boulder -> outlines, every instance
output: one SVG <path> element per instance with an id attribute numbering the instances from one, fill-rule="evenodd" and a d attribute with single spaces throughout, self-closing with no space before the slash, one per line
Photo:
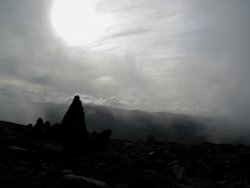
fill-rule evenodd
<path id="1" fill-rule="evenodd" d="M 82 106 L 82 103 L 79 96 L 75 96 L 73 101 L 62 120 L 60 127 L 60 132 L 62 140 L 66 142 L 65 143 L 72 145 L 81 143 L 85 141 L 89 138 L 89 134 L 86 127 L 85 119 L 85 115 L 84 110 Z"/>

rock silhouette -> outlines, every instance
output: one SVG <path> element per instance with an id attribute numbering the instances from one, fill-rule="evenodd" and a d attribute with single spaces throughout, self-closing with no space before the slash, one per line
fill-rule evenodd
<path id="1" fill-rule="evenodd" d="M 90 135 L 88 131 L 86 126 L 84 109 L 81 101 L 79 96 L 75 96 L 71 104 L 65 114 L 60 124 L 58 123 L 51 126 L 50 122 L 46 121 L 45 124 L 42 118 L 38 118 L 35 125 L 27 126 L 27 128 L 21 136 L 27 140 L 34 139 L 32 140 L 41 139 L 47 141 L 55 141 L 61 145 L 69 149 L 81 152 L 84 151 L 95 151 L 106 147 L 110 136 L 112 132 L 111 130 L 105 130 L 99 134 L 95 132 L 96 133 Z"/>
<path id="2" fill-rule="evenodd" d="M 86 151 L 93 150 L 95 151 L 103 148 L 106 147 L 110 136 L 112 132 L 111 130 L 105 130 L 99 134 L 98 133 L 92 134 L 90 135 L 87 129 L 87 128 L 85 120 L 85 114 L 83 106 L 79 96 L 75 96 L 72 103 L 67 111 L 64 116 L 61 123 L 54 126 L 54 138 L 59 138 L 63 144 L 64 145 L 68 148 L 75 150 L 82 151 Z"/>
<path id="3" fill-rule="evenodd" d="M 86 142 L 89 137 L 89 134 L 86 127 L 84 110 L 82 106 L 82 103 L 79 96 L 75 96 L 72 103 L 64 116 L 60 126 L 60 135 L 63 141 L 70 145 L 79 144 L 83 144 L 83 142 Z"/>
<path id="4" fill-rule="evenodd" d="M 35 127 L 40 128 L 44 126 L 44 120 L 43 122 L 42 118 L 38 118 L 36 122 Z"/>
<path id="5" fill-rule="evenodd" d="M 65 115 L 61 123 L 55 124 L 52 127 L 49 122 L 44 122 L 40 117 L 34 126 L 31 125 L 27 126 L 6 122 L 0 121 L 0 187 L 49 187 L 62 188 L 73 187 L 104 188 L 133 188 L 137 187 L 150 188 L 154 187 L 157 188 L 169 187 L 178 188 L 210 188 L 219 187 L 223 188 L 250 187 L 250 146 L 231 144 L 211 144 L 207 143 L 197 144 L 187 144 L 172 142 L 162 142 L 157 140 L 153 135 L 149 135 L 147 141 L 130 141 L 115 139 L 108 140 L 111 134 L 111 130 L 105 130 L 99 134 L 95 132 L 89 134 L 87 128 L 84 117 L 84 111 L 80 98 L 76 96 Z M 76 151 L 85 151 L 83 152 L 72 152 L 72 148 Z M 108 147 L 104 148 L 109 140 Z"/>
<path id="6" fill-rule="evenodd" d="M 98 150 L 99 149 L 105 148 L 106 147 L 110 136 L 112 132 L 111 130 L 106 130 L 104 131 L 99 134 L 94 133 L 93 137 L 92 138 L 92 146 L 93 148 Z"/>

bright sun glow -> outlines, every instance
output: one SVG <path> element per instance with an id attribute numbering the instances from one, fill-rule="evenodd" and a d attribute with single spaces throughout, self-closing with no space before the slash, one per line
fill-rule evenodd
<path id="1" fill-rule="evenodd" d="M 61 38 L 65 40 L 69 45 L 74 46 L 83 45 L 87 45 L 94 42 L 102 37 L 106 29 L 111 26 L 113 21 L 111 16 L 105 13 L 99 12 L 95 9 L 95 5 L 92 0 L 55 0 L 52 8 L 51 17 L 52 24 L 55 30 Z"/>

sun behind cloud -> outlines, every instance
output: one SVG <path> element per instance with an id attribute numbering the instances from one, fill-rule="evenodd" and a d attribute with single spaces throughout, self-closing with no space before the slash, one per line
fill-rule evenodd
<path id="1" fill-rule="evenodd" d="M 52 25 L 56 32 L 68 45 L 73 46 L 78 46 L 87 45 L 92 43 L 96 41 L 102 37 L 107 29 L 113 24 L 113 20 L 112 15 L 96 10 L 96 7 L 93 1 L 89 0 L 55 0 L 52 6 L 51 15 L 51 19 Z"/>

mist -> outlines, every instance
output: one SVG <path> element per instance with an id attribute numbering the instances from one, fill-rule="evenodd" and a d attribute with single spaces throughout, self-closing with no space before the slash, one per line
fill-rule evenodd
<path id="1" fill-rule="evenodd" d="M 84 103 L 121 108 L 129 110 L 134 109 L 151 112 L 167 112 L 185 114 L 199 118 L 208 118 L 213 119 L 212 123 L 204 122 L 208 135 L 213 142 L 223 142 L 223 140 L 245 139 L 249 130 L 250 95 L 249 76 L 250 65 L 249 61 L 250 41 L 249 35 L 250 31 L 249 16 L 250 1 L 244 0 L 237 1 L 229 0 L 212 1 L 207 0 L 201 1 L 196 0 L 160 1 L 153 2 L 145 0 L 134 2 L 95 0 L 95 4 L 98 11 L 107 13 L 116 18 L 114 24 L 106 30 L 102 37 L 91 44 L 73 47 L 68 45 L 55 31 L 51 24 L 50 16 L 51 12 L 52 0 L 41 1 L 25 0 L 21 2 L 17 0 L 0 1 L 0 74 L 0 119 L 25 124 L 34 122 L 37 117 L 46 117 L 45 109 L 41 107 L 40 103 L 69 104 L 74 94 L 79 94 Z"/>

